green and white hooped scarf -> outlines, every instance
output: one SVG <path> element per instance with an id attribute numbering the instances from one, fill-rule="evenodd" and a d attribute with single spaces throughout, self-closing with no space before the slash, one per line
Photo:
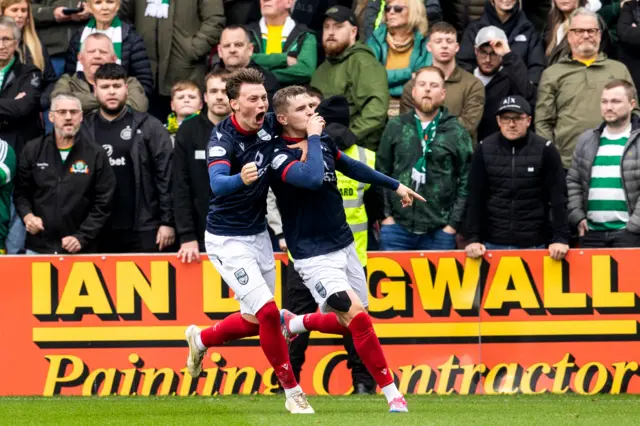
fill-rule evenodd
<path id="1" fill-rule="evenodd" d="M 432 121 L 428 125 L 425 129 L 423 129 L 421 119 L 415 114 L 416 131 L 420 137 L 423 154 L 413 168 L 411 177 L 414 184 L 414 190 L 418 192 L 420 185 L 426 184 L 426 174 L 427 156 L 429 152 L 431 152 L 430 146 L 435 138 L 437 128 L 443 112 L 439 111 Z"/>
<path id="2" fill-rule="evenodd" d="M 145 16 L 162 19 L 167 19 L 169 12 L 169 6 L 170 0 L 147 0 L 147 7 L 145 11 Z"/>
<path id="3" fill-rule="evenodd" d="M 104 34 L 110 38 L 113 44 L 115 52 L 117 58 L 116 63 L 121 65 L 122 53 L 122 40 L 123 36 L 122 29 L 122 23 L 119 17 L 116 16 L 107 30 L 98 30 L 96 27 L 96 21 L 93 17 L 84 28 L 81 35 L 80 46 L 80 51 L 84 43 L 89 36 L 94 33 L 100 33 Z M 80 72 L 84 71 L 82 65 L 79 60 L 77 63 L 76 71 Z"/>

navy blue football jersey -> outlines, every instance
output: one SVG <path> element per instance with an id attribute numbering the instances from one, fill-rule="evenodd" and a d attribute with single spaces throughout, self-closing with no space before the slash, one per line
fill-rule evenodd
<path id="1" fill-rule="evenodd" d="M 291 149 L 286 145 L 298 143 L 282 137 L 277 139 L 269 172 L 271 186 L 277 199 L 277 204 L 282 217 L 284 236 L 293 259 L 303 259 L 334 252 L 346 247 L 354 241 L 352 233 L 347 223 L 342 198 L 337 186 L 335 160 L 342 154 L 328 135 L 322 134 L 321 143 L 324 165 L 323 185 L 317 190 L 299 188 L 285 182 L 290 167 L 301 158 L 300 149 Z"/>
<path id="2" fill-rule="evenodd" d="M 267 172 L 273 148 L 273 144 L 279 127 L 274 114 L 268 113 L 265 117 L 264 123 L 260 131 L 249 133 L 240 128 L 233 116 L 222 121 L 213 129 L 207 149 L 208 163 L 209 167 L 222 162 L 230 166 L 230 175 L 239 174 L 244 165 L 251 162 L 255 162 L 258 169 L 259 178 L 250 185 L 243 185 L 237 192 L 224 196 L 220 196 L 213 193 L 210 199 L 206 230 L 214 235 L 231 236 L 255 235 L 266 230 L 266 201 L 269 185 Z"/>

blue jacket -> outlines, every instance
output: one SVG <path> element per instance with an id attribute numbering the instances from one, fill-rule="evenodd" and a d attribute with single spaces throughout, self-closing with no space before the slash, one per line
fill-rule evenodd
<path id="1" fill-rule="evenodd" d="M 428 38 L 423 36 L 419 31 L 415 31 L 414 36 L 414 44 L 410 59 L 410 64 L 408 68 L 387 70 L 388 81 L 390 94 L 393 97 L 401 97 L 404 84 L 408 82 L 412 77 L 412 73 L 421 68 L 432 64 L 432 56 L 426 46 Z M 381 24 L 374 32 L 367 42 L 368 46 L 373 50 L 375 56 L 382 65 L 386 66 L 388 51 L 388 45 L 386 41 L 387 29 L 386 24 Z"/>

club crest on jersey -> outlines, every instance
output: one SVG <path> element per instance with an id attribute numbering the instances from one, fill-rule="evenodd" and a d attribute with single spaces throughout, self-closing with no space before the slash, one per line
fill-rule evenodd
<path id="1" fill-rule="evenodd" d="M 326 289 L 325 288 L 321 282 L 317 282 L 315 286 L 315 289 L 322 298 L 325 298 L 327 295 Z"/>
<path id="2" fill-rule="evenodd" d="M 219 146 L 213 146 L 215 147 L 210 147 L 209 152 L 209 156 L 212 157 L 221 157 L 227 154 L 226 150 L 223 147 Z"/>
<path id="3" fill-rule="evenodd" d="M 131 126 L 127 126 L 126 128 L 121 131 L 120 136 L 122 140 L 130 140 L 132 137 L 133 130 L 132 130 Z"/>
<path id="4" fill-rule="evenodd" d="M 270 134 L 268 133 L 263 129 L 261 129 L 257 134 L 259 138 L 266 141 L 270 141 L 272 138 Z"/>
<path id="5" fill-rule="evenodd" d="M 282 166 L 282 164 L 286 161 L 287 157 L 287 155 L 285 154 L 280 154 L 276 156 L 272 162 L 272 168 L 277 170 L 278 168 Z"/>
<path id="6" fill-rule="evenodd" d="M 242 269 L 237 270 L 234 274 L 236 278 L 241 285 L 245 285 L 249 282 L 249 278 L 244 269 L 245 268 L 240 268 Z"/>
<path id="7" fill-rule="evenodd" d="M 75 174 L 89 174 L 89 170 L 88 166 L 84 161 L 80 160 L 76 162 L 70 167 L 70 172 L 74 173 Z"/>
<path id="8" fill-rule="evenodd" d="M 264 159 L 264 155 L 260 152 L 258 151 L 256 154 L 254 161 L 258 167 L 262 166 L 262 163 Z"/>

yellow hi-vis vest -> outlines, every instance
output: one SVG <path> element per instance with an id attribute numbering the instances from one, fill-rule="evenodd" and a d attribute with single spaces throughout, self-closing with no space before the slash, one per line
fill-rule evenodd
<path id="1" fill-rule="evenodd" d="M 360 261 L 364 268 L 367 264 L 368 226 L 368 219 L 364 203 L 364 193 L 371 185 L 362 183 L 347 177 L 336 170 L 338 188 L 343 198 L 343 205 L 345 209 L 346 219 L 354 236 L 356 250 Z M 342 152 L 351 158 L 366 164 L 371 168 L 375 168 L 375 161 L 376 157 L 374 152 L 356 145 L 354 145 Z"/>

